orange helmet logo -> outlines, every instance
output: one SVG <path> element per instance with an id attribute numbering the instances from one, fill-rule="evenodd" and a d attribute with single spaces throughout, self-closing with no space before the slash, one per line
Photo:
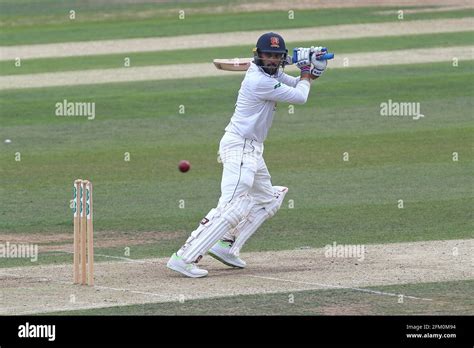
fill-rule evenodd
<path id="1" fill-rule="evenodd" d="M 270 40 L 270 46 L 275 48 L 279 48 L 280 47 L 279 44 L 279 38 L 277 37 L 271 37 Z"/>

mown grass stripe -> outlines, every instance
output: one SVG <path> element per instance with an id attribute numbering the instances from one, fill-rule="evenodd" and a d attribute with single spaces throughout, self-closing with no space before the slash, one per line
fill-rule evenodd
<path id="1" fill-rule="evenodd" d="M 74 71 L 80 70 L 122 68 L 125 66 L 125 57 L 129 58 L 131 67 L 152 66 L 171 64 L 188 64 L 209 62 L 218 57 L 251 57 L 251 47 L 247 45 L 242 46 L 178 50 L 158 52 L 112 54 L 92 56 L 34 59 L 22 59 L 20 68 L 15 66 L 15 61 L 0 61 L 0 75 L 16 75 L 49 72 Z M 462 32 L 397 36 L 388 37 L 333 40 L 324 40 L 324 44 L 338 55 L 350 53 L 392 50 L 405 50 L 436 47 L 448 47 L 474 44 L 474 31 Z M 297 47 L 307 47 L 316 44 L 312 41 L 290 42 L 289 45 Z"/>
<path id="2" fill-rule="evenodd" d="M 86 22 L 66 20 L 69 13 L 62 14 L 57 21 L 49 19 L 45 22 L 35 22 L 34 17 L 26 24 L 18 26 L 12 26 L 4 25 L 0 35 L 0 43 L 5 46 L 33 44 L 133 38 L 164 37 L 205 33 L 217 33 L 271 29 L 282 31 L 293 28 L 304 28 L 316 26 L 322 28 L 333 25 L 372 23 L 379 23 L 399 21 L 397 15 L 383 15 L 379 13 L 380 7 L 364 7 L 362 8 L 330 9 L 312 9 L 297 11 L 294 19 L 290 19 L 287 11 L 260 11 L 247 13 L 200 14 L 190 15 L 183 20 L 179 19 L 179 13 L 175 13 L 148 18 L 137 19 L 132 16 L 128 19 L 100 18 Z M 453 11 L 407 14 L 402 21 L 407 22 L 415 20 L 435 19 L 464 18 L 474 15 L 473 8 Z M 385 8 L 389 10 L 398 10 L 398 8 Z"/>
<path id="3" fill-rule="evenodd" d="M 61 86 L 84 85 L 138 81 L 163 80 L 172 80 L 179 76 L 181 79 L 201 77 L 233 75 L 242 75 L 243 72 L 217 70 L 212 63 L 197 63 L 195 64 L 185 64 L 113 69 L 75 71 L 51 73 L 0 76 L 0 89 L 18 89 Z M 365 67 L 373 66 L 426 63 L 439 62 L 452 62 L 454 56 L 460 61 L 473 60 L 472 47 L 468 46 L 453 46 L 455 47 L 415 49 L 409 51 L 401 50 L 396 51 L 355 53 L 335 57 L 330 63 L 330 69 Z M 298 72 L 297 68 L 293 65 L 286 68 L 287 72 Z"/>

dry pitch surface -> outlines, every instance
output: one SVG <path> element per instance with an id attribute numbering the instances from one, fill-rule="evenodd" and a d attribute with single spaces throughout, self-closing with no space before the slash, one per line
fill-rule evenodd
<path id="1" fill-rule="evenodd" d="M 3 285 L 1 315 L 44 313 L 56 311 L 163 302 L 177 302 L 187 300 L 250 294 L 275 293 L 288 293 L 301 290 L 346 288 L 364 293 L 368 296 L 399 296 L 394 294 L 359 288 L 368 286 L 375 287 L 383 285 L 449 281 L 473 279 L 473 257 L 474 239 L 422 242 L 366 245 L 364 259 L 325 257 L 325 248 L 253 253 L 243 253 L 242 257 L 248 262 L 248 268 L 242 270 L 230 268 L 207 256 L 199 264 L 210 271 L 208 278 L 194 279 L 187 278 L 166 268 L 167 258 L 96 263 L 96 287 L 72 285 L 72 265 L 62 265 L 10 268 L 0 270 L 0 280 Z M 401 294 L 416 301 L 437 301 L 437 298 L 410 297 L 410 294 Z"/>

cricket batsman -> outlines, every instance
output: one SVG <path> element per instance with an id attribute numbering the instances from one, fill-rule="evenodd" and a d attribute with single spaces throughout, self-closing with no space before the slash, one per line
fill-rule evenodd
<path id="1" fill-rule="evenodd" d="M 239 252 L 245 243 L 265 221 L 275 215 L 281 206 L 288 189 L 283 186 L 272 186 L 270 175 L 263 157 L 264 143 L 272 123 L 277 103 L 282 102 L 297 104 L 303 104 L 307 101 L 312 80 L 317 79 L 326 69 L 327 61 L 316 59 L 325 53 L 326 49 L 321 47 L 298 48 L 296 52 L 296 65 L 301 71 L 300 77 L 293 77 L 282 72 L 287 61 L 288 52 L 283 38 L 278 34 L 271 32 L 262 35 L 258 40 L 254 52 L 254 58 L 241 84 L 234 113 L 225 129 L 225 133 L 220 142 L 219 154 L 223 167 L 221 186 L 221 195 L 216 208 L 211 209 L 179 250 L 173 254 L 167 263 L 167 267 L 186 276 L 194 278 L 207 276 L 208 271 L 198 267 L 197 263 L 207 253 L 228 266 L 239 268 L 246 268 L 246 262 L 239 257 Z"/>

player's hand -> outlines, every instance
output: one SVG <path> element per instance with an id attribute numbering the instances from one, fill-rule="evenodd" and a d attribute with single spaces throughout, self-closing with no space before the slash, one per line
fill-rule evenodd
<path id="1" fill-rule="evenodd" d="M 319 46 L 317 47 L 312 46 L 310 49 L 311 51 L 311 61 L 312 65 L 311 74 L 313 78 L 316 78 L 321 76 L 324 72 L 327 66 L 327 60 L 319 60 L 318 58 L 322 57 L 323 55 L 327 53 L 327 48 Z"/>
<path id="2" fill-rule="evenodd" d="M 298 48 L 296 52 L 297 58 L 295 65 L 300 69 L 303 67 L 311 65 L 310 55 L 311 53 L 311 49 L 309 48 L 300 48 L 302 47 Z"/>
<path id="3" fill-rule="evenodd" d="M 313 66 L 310 72 L 313 78 L 319 77 L 323 74 L 327 66 L 327 60 L 322 60 L 320 61 L 316 61 L 316 62 Z"/>

